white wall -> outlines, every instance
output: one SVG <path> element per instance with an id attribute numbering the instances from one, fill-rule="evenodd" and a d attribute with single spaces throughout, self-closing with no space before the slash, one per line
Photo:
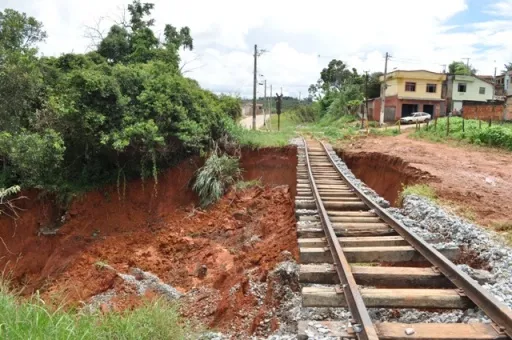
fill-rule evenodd
<path id="1" fill-rule="evenodd" d="M 463 102 L 461 101 L 453 101 L 453 109 L 459 111 L 461 110 L 463 106 Z"/>
<path id="2" fill-rule="evenodd" d="M 454 80 L 452 98 L 453 102 L 458 101 L 466 100 L 477 101 L 485 101 L 493 99 L 493 85 L 473 76 L 463 76 L 457 75 Z M 466 92 L 458 92 L 458 83 L 466 83 Z M 479 91 L 481 87 L 485 88 L 485 94 L 480 94 Z"/>

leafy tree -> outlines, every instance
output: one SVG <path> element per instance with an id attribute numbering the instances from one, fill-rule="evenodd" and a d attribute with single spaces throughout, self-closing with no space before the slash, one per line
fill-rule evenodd
<path id="1" fill-rule="evenodd" d="M 320 87 L 325 91 L 332 89 L 341 89 L 344 85 L 349 84 L 362 84 L 362 79 L 358 74 L 356 68 L 348 69 L 347 66 L 340 60 L 335 59 L 328 63 L 327 67 L 322 70 L 320 74 Z"/>
<path id="2" fill-rule="evenodd" d="M 502 70 L 502 74 L 505 74 L 507 72 L 512 71 L 512 62 L 508 62 L 510 63 L 504 64 L 504 70 Z"/>
<path id="3" fill-rule="evenodd" d="M 319 105 L 322 113 L 330 116 L 333 118 L 338 118 L 342 115 L 354 112 L 355 108 L 360 104 L 364 97 L 364 77 L 358 74 L 355 68 L 349 69 L 346 64 L 342 61 L 335 59 L 329 62 L 328 66 L 321 71 L 320 78 L 316 84 L 312 84 L 309 89 L 309 95 L 319 101 Z M 369 92 L 375 85 L 369 81 Z"/>
<path id="4" fill-rule="evenodd" d="M 98 45 L 97 50 L 86 54 L 64 54 L 59 57 L 38 57 L 35 44 L 46 37 L 41 24 L 34 19 L 12 10 L 5 10 L 0 17 L 0 50 L 6 53 L 0 54 L 0 165 L 4 168 L 0 178 L 0 187 L 8 187 L 14 184 L 54 191 L 80 190 L 125 178 L 136 176 L 157 178 L 158 169 L 174 164 L 186 155 L 207 149 L 212 142 L 226 135 L 233 119 L 240 116 L 240 102 L 239 98 L 221 97 L 200 88 L 196 81 L 183 77 L 178 68 L 180 48 L 194 48 L 189 27 L 179 29 L 167 24 L 163 42 L 158 39 L 152 29 L 154 22 L 149 18 L 154 5 L 135 1 L 128 7 L 131 19 L 123 24 L 112 26 L 108 34 Z"/>
<path id="5" fill-rule="evenodd" d="M 47 36 L 45 31 L 43 31 L 43 25 L 34 18 L 33 17 L 29 17 L 24 13 L 20 13 L 11 9 L 7 9 L 3 12 L 0 12 L 0 49 L 2 54 L 12 52 L 28 52 L 33 48 L 35 44 L 44 40 Z"/>
<path id="6" fill-rule="evenodd" d="M 98 49 L 98 53 L 105 58 L 113 63 L 117 63 L 125 61 L 128 56 L 130 55 L 131 51 L 130 47 L 129 34 L 125 28 L 116 25 L 112 26 L 106 38 L 101 41 Z"/>
<path id="7" fill-rule="evenodd" d="M 191 36 L 191 30 L 187 27 L 183 27 L 178 31 L 174 26 L 167 24 L 164 30 L 164 41 L 160 42 L 151 28 L 155 24 L 153 19 L 146 19 L 154 8 L 154 4 L 148 3 L 143 4 L 138 0 L 134 0 L 132 4 L 128 5 L 128 11 L 131 17 L 128 24 L 112 26 L 108 34 L 99 44 L 98 53 L 107 59 L 110 63 L 127 63 L 138 62 L 143 63 L 157 59 L 178 65 L 179 61 L 179 48 L 185 48 L 191 50 L 193 49 L 193 40 Z"/>
<path id="8" fill-rule="evenodd" d="M 458 61 L 453 61 L 449 66 L 449 72 L 450 74 L 461 75 L 475 75 L 477 71 L 477 70 L 470 65 L 468 69 L 468 67 L 465 63 Z"/>
<path id="9" fill-rule="evenodd" d="M 369 76 L 368 83 L 368 98 L 375 98 L 380 97 L 381 93 L 381 86 L 380 77 L 384 74 L 381 72 L 374 72 Z"/>
<path id="10" fill-rule="evenodd" d="M 7 8 L 4 12 L 0 12 L 0 126 L 10 131 L 19 125 L 26 126 L 31 114 L 40 107 L 39 95 L 42 87 L 40 72 L 36 64 L 36 53 L 35 44 L 44 40 L 46 35 L 42 28 L 42 24 L 34 18 Z"/>

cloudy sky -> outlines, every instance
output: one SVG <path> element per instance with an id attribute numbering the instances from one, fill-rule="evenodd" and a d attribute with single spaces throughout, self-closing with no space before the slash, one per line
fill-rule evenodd
<path id="1" fill-rule="evenodd" d="M 296 96 L 307 94 L 307 87 L 316 81 L 322 68 L 334 57 L 361 71 L 383 71 L 385 52 L 391 53 L 389 69 L 426 69 L 439 72 L 452 61 L 467 57 L 480 74 L 493 74 L 496 66 L 499 73 L 504 63 L 512 60 L 512 0 L 319 0 L 313 1 L 281 0 L 277 1 L 261 0 L 256 2 L 244 0 L 147 0 L 155 4 L 156 31 L 161 32 L 167 22 L 179 27 L 186 25 L 191 28 L 195 46 L 194 52 L 181 53 L 189 77 L 197 79 L 203 87 L 219 92 L 250 96 L 252 92 L 252 73 L 254 44 L 267 51 L 259 59 L 260 82 L 264 79 L 276 89 L 283 88 L 283 93 Z M 85 52 L 90 43 L 84 35 L 85 27 L 96 24 L 99 18 L 104 18 L 101 24 L 106 31 L 130 0 L 0 0 L 0 10 L 11 8 L 25 12 L 43 22 L 49 37 L 39 48 L 44 55 L 58 55 L 65 52 Z M 264 89 L 260 86 L 258 92 L 262 95 Z"/>

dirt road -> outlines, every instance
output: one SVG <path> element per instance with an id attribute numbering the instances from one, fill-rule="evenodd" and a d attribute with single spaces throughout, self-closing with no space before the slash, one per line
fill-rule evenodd
<path id="1" fill-rule="evenodd" d="M 452 202 L 463 210 L 469 216 L 473 215 L 476 222 L 483 225 L 489 226 L 495 223 L 512 223 L 511 210 L 512 212 L 512 153 L 500 150 L 480 147 L 451 145 L 434 143 L 409 138 L 407 133 L 394 137 L 372 137 L 358 140 L 341 148 L 350 154 L 375 153 L 375 152 L 396 157 L 389 166 L 394 167 L 402 160 L 411 167 L 434 176 L 425 180 L 435 188 L 440 198 Z M 376 171 L 380 171 L 377 165 Z M 402 178 L 406 178 L 404 173 Z"/>
<path id="2" fill-rule="evenodd" d="M 253 121 L 252 119 L 253 117 L 251 116 L 249 117 L 243 118 L 240 122 L 240 124 L 244 127 L 251 130 Z M 264 115 L 257 115 L 256 118 L 256 127 L 257 129 L 263 126 L 264 124 Z M 268 116 L 267 114 L 267 118 L 268 120 Z"/>

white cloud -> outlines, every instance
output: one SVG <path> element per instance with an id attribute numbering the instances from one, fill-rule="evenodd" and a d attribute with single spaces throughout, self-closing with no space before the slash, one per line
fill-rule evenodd
<path id="1" fill-rule="evenodd" d="M 488 15 L 489 14 L 497 16 L 510 17 L 512 16 L 512 0 L 503 0 L 489 5 L 489 8 L 485 11 Z"/>
<path id="2" fill-rule="evenodd" d="M 383 69 L 384 55 L 386 51 L 391 53 L 390 68 L 442 70 L 444 64 L 467 57 L 481 73 L 492 74 L 495 66 L 512 60 L 512 48 L 505 43 L 512 38 L 512 23 L 503 19 L 512 13 L 512 0 L 495 1 L 486 10 L 497 19 L 463 25 L 450 22 L 454 15 L 469 10 L 467 0 L 434 0 L 426 1 L 392 0 L 385 1 L 363 0 L 354 1 L 320 0 L 310 3 L 287 0 L 276 1 L 260 0 L 254 10 L 253 3 L 246 0 L 179 0 L 154 0 L 155 6 L 156 31 L 161 31 L 165 23 L 181 26 L 186 25 L 191 28 L 196 48 L 194 52 L 183 52 L 183 61 L 191 61 L 185 67 L 188 76 L 195 78 L 205 87 L 215 91 L 251 95 L 252 88 L 253 47 L 255 43 L 269 52 L 259 57 L 260 71 L 275 88 L 283 87 L 283 92 L 294 95 L 306 95 L 308 84 L 315 83 L 321 69 L 328 63 L 330 57 L 338 58 L 361 71 L 379 71 Z M 49 38 L 40 50 L 45 54 L 54 55 L 70 51 L 81 52 L 89 45 L 84 36 L 84 25 L 92 25 L 100 17 L 115 18 L 130 1 L 126 0 L 1 0 L 0 10 L 6 7 L 26 12 L 44 22 Z M 264 94 L 260 86 L 259 93 Z"/>

